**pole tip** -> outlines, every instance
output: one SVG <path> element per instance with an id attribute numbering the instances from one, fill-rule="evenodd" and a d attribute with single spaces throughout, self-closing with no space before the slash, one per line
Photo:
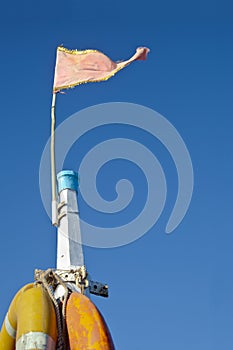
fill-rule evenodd
<path id="1" fill-rule="evenodd" d="M 58 193 L 65 189 L 70 189 L 76 191 L 78 190 L 78 173 L 72 170 L 63 170 L 57 174 L 58 188 Z"/>

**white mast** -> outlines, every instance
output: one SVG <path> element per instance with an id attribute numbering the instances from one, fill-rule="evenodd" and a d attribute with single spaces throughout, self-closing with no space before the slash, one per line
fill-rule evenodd
<path id="1" fill-rule="evenodd" d="M 81 291 L 88 295 L 90 293 L 106 297 L 108 296 L 108 285 L 90 280 L 87 273 L 84 263 L 84 259 L 82 247 L 79 212 L 77 199 L 78 183 L 78 174 L 71 170 L 64 170 L 57 174 L 58 200 L 59 200 L 58 207 L 57 251 L 57 268 L 56 272 L 71 289 Z M 57 297 L 63 295 L 64 291 L 63 287 L 59 286 L 57 289 L 55 294 Z"/>
<path id="2" fill-rule="evenodd" d="M 58 185 L 58 194 L 59 198 L 58 211 L 59 213 L 58 218 L 58 222 L 59 222 L 57 231 L 58 235 L 57 240 L 57 269 L 62 270 L 66 270 L 77 269 L 84 265 L 84 260 L 82 248 L 81 239 L 80 223 L 77 199 L 78 181 L 78 174 L 73 171 L 69 170 L 63 170 L 57 175 Z"/>

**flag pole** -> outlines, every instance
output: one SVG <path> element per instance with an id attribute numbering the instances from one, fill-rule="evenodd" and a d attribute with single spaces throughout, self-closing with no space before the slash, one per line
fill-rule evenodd
<path id="1" fill-rule="evenodd" d="M 52 97 L 51 114 L 51 143 L 50 147 L 51 159 L 51 175 L 52 195 L 52 224 L 56 227 L 58 223 L 57 216 L 57 207 L 56 180 L 56 173 L 55 152 L 55 129 L 56 121 L 55 114 L 56 94 L 57 93 L 53 93 Z"/>

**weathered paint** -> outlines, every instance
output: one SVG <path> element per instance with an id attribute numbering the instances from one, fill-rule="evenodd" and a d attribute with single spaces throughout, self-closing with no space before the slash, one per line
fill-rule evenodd
<path id="1" fill-rule="evenodd" d="M 30 332 L 26 334 L 24 334 L 17 340 L 16 345 L 16 350 L 24 350 L 33 349 L 42 350 L 47 349 L 52 350 L 56 350 L 56 345 L 53 339 L 48 335 L 42 332 Z"/>
<path id="2" fill-rule="evenodd" d="M 36 338 L 38 341 L 39 346 L 43 338 L 44 343 L 43 348 L 45 350 L 54 350 L 57 339 L 56 320 L 55 310 L 52 303 L 46 292 L 41 285 L 30 284 L 23 287 L 15 296 L 10 306 L 1 331 L 0 336 L 0 349 L 2 350 L 35 349 L 31 345 Z M 24 340 L 25 347 L 22 347 L 22 340 Z"/>
<path id="3" fill-rule="evenodd" d="M 70 348 L 70 350 L 114 350 L 114 345 L 110 333 L 102 315 L 100 313 L 94 304 L 85 296 L 79 293 L 74 293 L 71 294 L 67 304 L 66 318 Z"/>

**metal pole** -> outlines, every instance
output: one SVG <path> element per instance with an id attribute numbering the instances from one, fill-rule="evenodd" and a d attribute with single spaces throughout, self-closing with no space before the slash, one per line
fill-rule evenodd
<path id="1" fill-rule="evenodd" d="M 51 161 L 51 175 L 52 195 L 52 224 L 55 226 L 59 225 L 58 224 L 57 211 L 57 203 L 56 184 L 56 173 L 55 154 L 55 126 L 56 124 L 55 113 L 56 93 L 53 93 L 51 111 Z"/>

